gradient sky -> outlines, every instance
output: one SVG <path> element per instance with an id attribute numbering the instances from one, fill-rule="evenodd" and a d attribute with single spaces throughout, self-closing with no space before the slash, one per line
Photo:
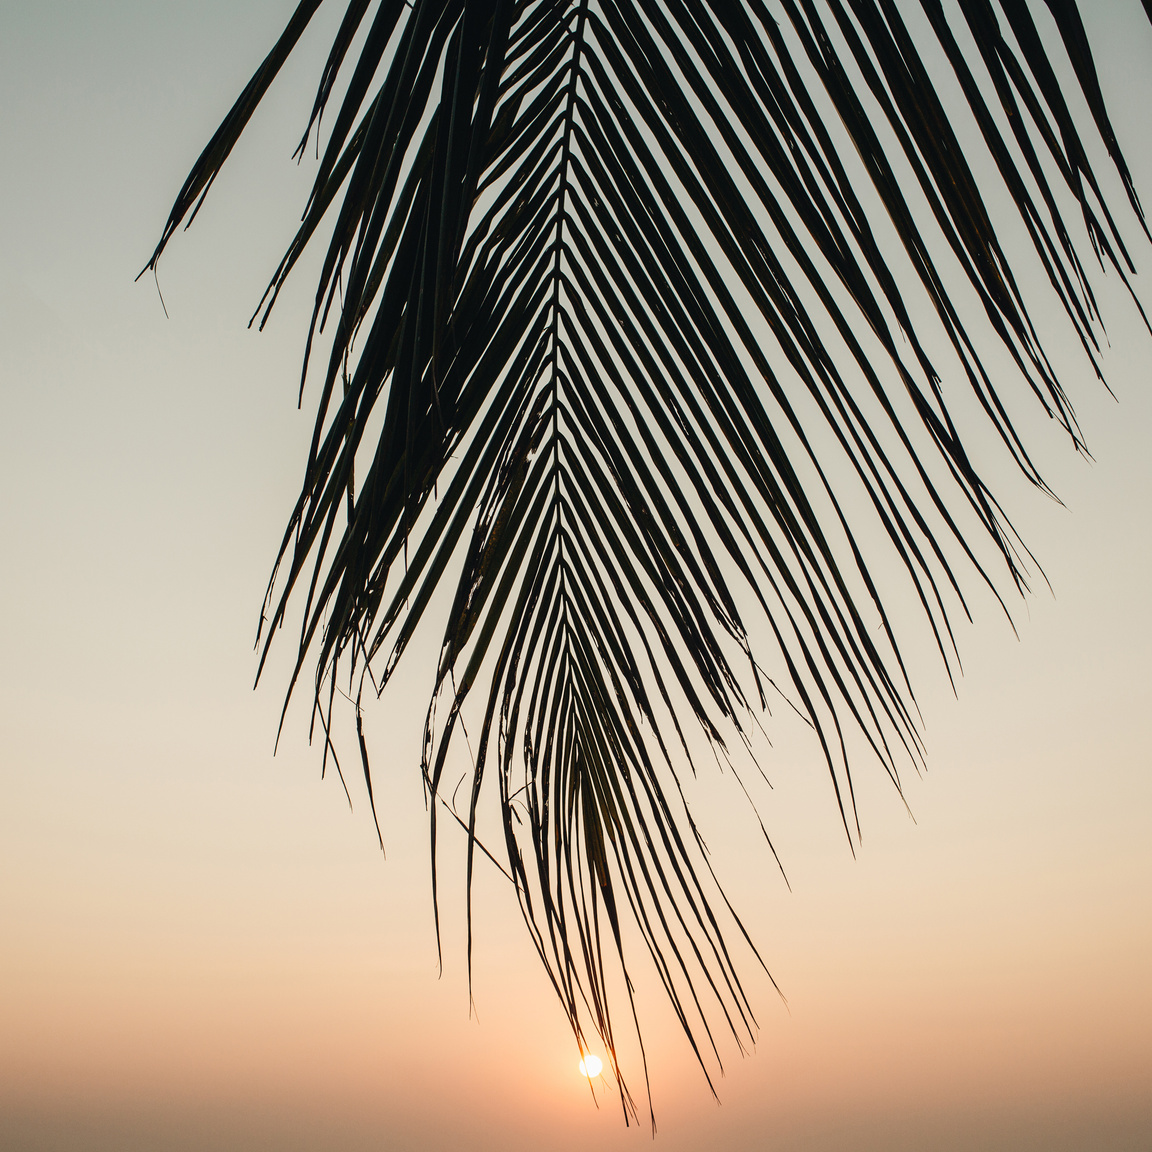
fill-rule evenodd
<path id="1" fill-rule="evenodd" d="M 438 976 L 417 752 L 432 650 L 368 717 L 385 858 L 353 780 L 354 813 L 306 740 L 306 709 L 294 709 L 272 758 L 288 648 L 254 695 L 252 639 L 266 580 L 297 485 L 312 419 L 294 406 L 312 266 L 301 268 L 263 335 L 245 328 L 301 206 L 312 168 L 291 163 L 334 16 L 322 14 L 219 181 L 191 234 L 175 240 L 159 269 L 168 320 L 149 279 L 135 284 L 188 167 L 287 18 L 287 0 L 211 0 L 195 5 L 45 0 L 0 7 L 0 581 L 0 1149 L 141 1149 L 662 1149 L 1144 1149 L 1152 1147 L 1152 606 L 1148 593 L 1152 554 L 1152 343 L 1113 279 L 1101 285 L 1111 345 L 1104 364 L 1116 401 L 1071 363 L 1067 379 L 1095 461 L 1085 462 L 1036 420 L 1037 455 L 1064 507 L 1033 493 L 994 460 L 999 493 L 1053 586 L 1012 607 L 1019 640 L 986 596 L 958 637 L 966 671 L 956 700 L 927 647 L 911 652 L 929 751 L 929 772 L 905 783 L 914 824 L 879 768 L 856 771 L 864 841 L 852 859 L 815 745 L 780 717 L 761 759 L 776 789 L 757 798 L 793 886 L 786 890 L 730 778 L 703 780 L 697 804 L 719 871 L 788 1001 L 745 964 L 762 1031 L 749 1057 L 727 1044 L 717 1106 L 653 989 L 643 982 L 659 1137 L 624 1127 L 610 1093 L 592 1105 L 570 1034 L 498 875 L 481 873 L 472 1018 L 464 966 L 461 845 L 444 851 L 444 975 Z M 1135 0 L 1087 3 L 1106 93 L 1144 201 L 1151 204 L 1152 33 Z M 1152 253 L 1128 228 L 1145 284 Z"/>

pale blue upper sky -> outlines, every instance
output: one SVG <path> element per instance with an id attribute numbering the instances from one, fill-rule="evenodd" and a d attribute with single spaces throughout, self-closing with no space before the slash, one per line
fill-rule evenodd
<path id="1" fill-rule="evenodd" d="M 437 980 L 418 757 L 430 655 L 368 718 L 381 769 L 377 795 L 388 859 L 381 859 L 362 794 L 351 815 L 337 781 L 323 781 L 298 708 L 272 758 L 287 650 L 254 695 L 252 638 L 270 565 L 295 493 L 312 419 L 294 404 L 311 271 L 302 266 L 264 335 L 244 327 L 291 233 L 312 169 L 291 163 L 335 11 L 322 16 L 218 182 L 191 234 L 175 239 L 159 270 L 168 320 L 151 281 L 136 282 L 188 167 L 284 22 L 291 5 L 275 0 L 177 6 L 55 0 L 0 8 L 0 736 L 0 1120 L 15 1148 L 82 1147 L 451 1148 L 465 1131 L 473 1148 L 624 1146 L 617 1108 L 588 1105 L 567 1028 L 496 877 L 481 876 L 475 1021 L 467 1016 L 458 853 L 447 850 L 444 978 Z M 851 859 L 815 748 L 782 721 L 762 759 L 776 789 L 760 805 L 795 890 L 787 893 L 728 780 L 710 781 L 697 802 L 722 875 L 789 1001 L 786 1010 L 764 979 L 749 981 L 763 1032 L 755 1056 L 728 1052 L 716 1110 L 677 1035 L 654 1003 L 654 1092 L 664 1149 L 759 1147 L 770 1130 L 784 1149 L 836 1148 L 850 1127 L 859 1147 L 972 1147 L 1077 1147 L 1078 1124 L 1132 1149 L 1152 1114 L 1152 773 L 1152 605 L 1148 592 L 1152 553 L 1152 344 L 1113 281 L 1100 291 L 1112 344 L 1104 365 L 1118 402 L 1085 377 L 1071 389 L 1095 462 L 1037 428 L 1038 454 L 1065 508 L 1026 490 L 995 463 L 1009 512 L 1053 584 L 1014 608 L 1019 642 L 986 597 L 959 638 L 966 673 L 956 702 L 927 648 L 914 650 L 930 772 L 906 785 L 915 825 L 879 771 L 858 772 L 864 843 Z M 1152 33 L 1135 0 L 1089 6 L 1106 92 L 1144 200 L 1152 206 L 1147 110 L 1152 102 Z M 1128 228 L 1143 277 L 1152 272 L 1152 251 Z"/>

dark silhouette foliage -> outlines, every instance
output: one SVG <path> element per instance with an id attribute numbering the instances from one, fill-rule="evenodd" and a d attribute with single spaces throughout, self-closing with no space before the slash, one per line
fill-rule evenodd
<path id="1" fill-rule="evenodd" d="M 627 1117 L 636 1112 L 617 1063 L 608 984 L 631 996 L 625 935 L 647 951 L 702 1067 L 718 1056 L 713 1026 L 750 1041 L 755 1024 L 728 943 L 746 934 L 720 890 L 678 782 L 700 748 L 746 743 L 772 697 L 788 699 L 813 728 L 850 840 L 857 832 L 848 752 L 869 748 L 899 787 L 899 768 L 921 757 L 914 700 L 876 564 L 897 565 L 950 674 L 956 662 L 949 616 L 967 612 L 964 587 L 1025 588 L 1025 553 L 969 453 L 973 409 L 1034 485 L 1044 486 L 1014 417 L 1023 396 L 1083 445 L 1058 372 L 1042 346 L 1032 312 L 1061 313 L 1097 376 L 1099 320 L 1089 273 L 1135 271 L 1096 168 L 1110 165 L 1129 225 L 1148 231 L 1105 107 L 1084 26 L 1072 0 L 544 0 L 350 0 L 323 72 L 300 152 L 332 115 L 303 219 L 258 309 L 262 324 L 305 246 L 328 237 L 304 361 L 317 351 L 315 431 L 262 616 L 261 663 L 292 602 L 303 612 L 295 675 L 314 667 L 314 706 L 329 756 L 338 681 L 353 699 L 366 788 L 373 789 L 360 708 L 386 688 L 421 622 L 444 631 L 423 741 L 435 901 L 440 817 L 450 812 L 468 829 L 468 887 L 477 848 L 497 858 L 514 885 L 527 928 L 583 1051 L 590 1028 L 605 1043 Z M 149 267 L 199 204 L 321 0 L 304 0 L 186 179 Z M 472 694 L 477 721 L 467 803 L 456 813 L 446 768 Z M 498 792 L 504 847 L 477 842 L 477 811 L 485 786 Z M 455 588 L 448 613 L 433 616 L 435 591 Z"/>

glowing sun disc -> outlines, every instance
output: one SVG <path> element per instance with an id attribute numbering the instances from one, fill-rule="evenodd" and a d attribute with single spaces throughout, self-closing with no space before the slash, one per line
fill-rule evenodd
<path id="1" fill-rule="evenodd" d="M 602 1068 L 602 1062 L 600 1058 L 594 1054 L 590 1054 L 580 1061 L 579 1068 L 581 1074 L 590 1079 L 600 1075 Z"/>

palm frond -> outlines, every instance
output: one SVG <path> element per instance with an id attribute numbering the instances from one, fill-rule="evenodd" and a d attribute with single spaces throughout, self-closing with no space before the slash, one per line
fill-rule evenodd
<path id="1" fill-rule="evenodd" d="M 964 584 L 1026 586 L 1020 545 L 959 435 L 956 411 L 974 403 L 1029 480 L 1044 486 L 1012 415 L 1021 387 L 1082 446 L 1072 409 L 1031 317 L 1044 291 L 1023 287 L 999 236 L 1018 230 L 1097 375 L 1099 317 L 1086 266 L 1096 262 L 1126 281 L 1134 265 L 1089 156 L 1103 142 L 1140 228 L 1144 217 L 1104 106 L 1081 18 L 1069 0 L 1036 14 L 1023 0 L 926 0 L 901 8 L 890 0 L 351 0 L 323 74 L 303 144 L 333 96 L 348 53 L 358 46 L 300 226 L 257 312 L 264 317 L 317 229 L 331 227 L 304 358 L 325 326 L 332 330 L 305 476 L 268 591 L 260 666 L 292 600 L 304 599 L 294 679 L 314 660 L 314 701 L 328 747 L 337 674 L 349 673 L 368 794 L 372 776 L 359 720 L 364 688 L 383 692 L 444 582 L 454 583 L 426 724 L 422 767 L 429 797 L 434 901 L 438 823 L 449 753 L 474 690 L 481 719 L 467 813 L 469 891 L 485 777 L 495 776 L 510 875 L 531 937 L 582 1049 L 593 1030 L 608 1048 L 626 1116 L 636 1113 L 618 1065 L 607 988 L 616 981 L 632 997 L 625 941 L 642 942 L 702 1067 L 720 1058 L 714 1023 L 750 1042 L 756 1025 L 727 940 L 747 936 L 719 887 L 679 785 L 702 735 L 720 757 L 749 737 L 775 685 L 753 653 L 753 633 L 772 639 L 785 687 L 818 738 L 850 841 L 856 820 L 848 751 L 863 740 L 899 787 L 900 764 L 921 758 L 914 700 L 871 554 L 897 560 L 950 673 L 956 661 L 949 615 L 966 610 Z M 318 3 L 306 0 L 188 177 L 150 264 L 201 200 Z M 1084 261 L 1072 234 L 1087 236 L 1093 259 Z M 933 365 L 930 345 L 948 360 L 947 378 Z"/>

